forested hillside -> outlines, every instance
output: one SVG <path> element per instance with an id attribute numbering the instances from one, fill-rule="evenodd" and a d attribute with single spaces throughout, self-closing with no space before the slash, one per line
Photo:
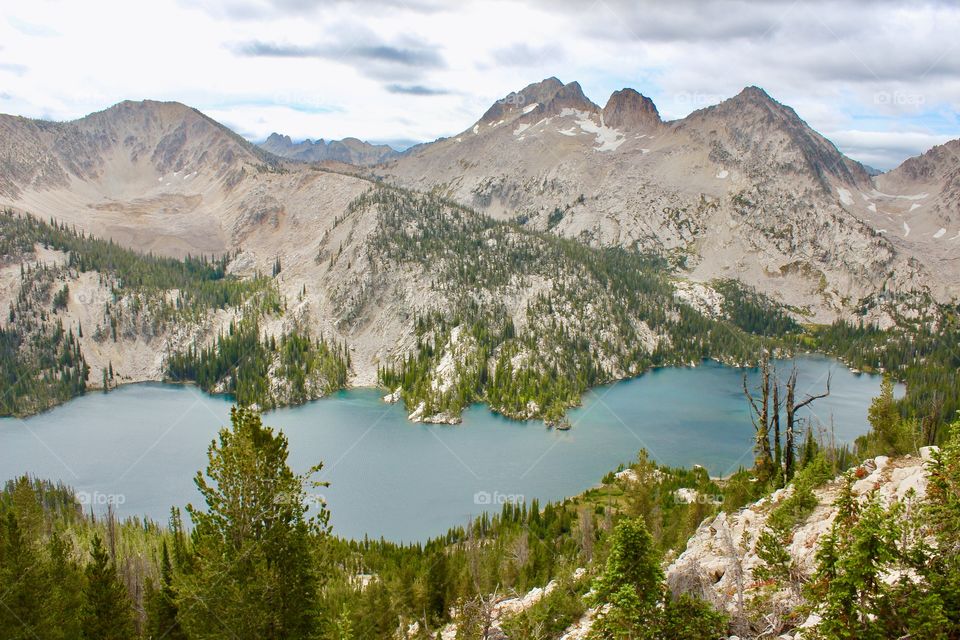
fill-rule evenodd
<path id="1" fill-rule="evenodd" d="M 588 387 L 638 374 L 653 366 L 696 364 L 706 357 L 740 365 L 754 360 L 762 334 L 783 335 L 798 328 L 780 307 L 735 283 L 725 283 L 725 311 L 714 319 L 677 299 L 670 268 L 662 259 L 617 248 L 597 249 L 510 223 L 499 222 L 439 198 L 379 187 L 354 202 L 355 210 L 373 209 L 379 213 L 377 230 L 371 243 L 381 269 L 418 267 L 429 275 L 431 290 L 447 302 L 442 309 L 429 311 L 416 319 L 417 348 L 400 363 L 385 363 L 380 373 L 381 383 L 391 391 L 398 389 L 408 408 L 420 419 L 454 421 L 468 403 L 481 400 L 508 416 L 558 421 Z M 519 296 L 524 300 L 512 316 L 507 303 Z"/>
<path id="2" fill-rule="evenodd" d="M 344 345 L 333 345 L 293 329 L 277 337 L 260 330 L 261 319 L 281 317 L 285 303 L 272 278 L 258 275 L 247 279 L 227 275 L 226 268 L 231 257 L 174 259 L 133 252 L 113 243 L 81 234 L 53 221 L 48 223 L 7 211 L 0 215 L 0 261 L 15 283 L 15 294 L 0 332 L 0 376 L 0 414 L 22 415 L 40 411 L 85 392 L 91 386 L 105 390 L 117 384 L 111 362 L 100 371 L 90 371 L 81 346 L 82 338 L 90 347 L 115 343 L 145 343 L 156 358 L 169 361 L 162 375 L 173 381 L 195 381 L 206 391 L 234 393 L 245 402 L 267 407 L 304 402 L 345 386 L 349 358 Z M 227 331 L 208 346 L 196 345 L 192 337 L 202 338 L 220 313 L 230 319 Z M 82 307 L 95 324 L 84 325 L 70 307 Z"/>
<path id="3" fill-rule="evenodd" d="M 899 302 L 895 325 L 885 330 L 867 323 L 837 322 L 827 326 L 813 328 L 803 342 L 839 358 L 850 366 L 865 371 L 884 372 L 893 379 L 904 382 L 907 389 L 906 396 L 899 404 L 900 412 L 916 425 L 919 445 L 936 444 L 944 439 L 944 426 L 955 418 L 960 407 L 960 329 L 957 307 L 949 305 L 930 306 L 928 301 L 911 304 L 906 300 Z M 918 309 L 933 309 L 932 313 L 918 313 Z"/>
<path id="4" fill-rule="evenodd" d="M 232 394 L 242 406 L 256 405 L 263 409 L 305 403 L 346 386 L 350 355 L 345 345 L 332 345 L 322 338 L 313 339 L 298 333 L 285 333 L 278 339 L 274 336 L 264 337 L 258 318 L 254 316 L 233 324 L 209 346 L 200 348 L 191 345 L 185 352 L 172 354 L 168 360 L 167 373 L 171 380 L 191 381 L 207 392 Z M 274 379 L 285 381 L 282 385 L 273 384 Z"/>

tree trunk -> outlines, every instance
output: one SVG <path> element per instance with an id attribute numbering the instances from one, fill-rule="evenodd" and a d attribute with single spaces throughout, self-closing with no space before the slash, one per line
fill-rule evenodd
<path id="1" fill-rule="evenodd" d="M 773 462 L 770 441 L 770 405 L 771 381 L 769 355 L 765 350 L 761 357 L 760 365 L 761 375 L 761 399 L 759 403 L 754 399 L 747 386 L 746 374 L 743 379 L 743 389 L 753 411 L 752 415 L 756 434 L 755 439 L 755 458 L 754 471 L 758 479 L 762 482 L 769 480 L 773 471 Z"/>
<path id="2" fill-rule="evenodd" d="M 784 456 L 785 461 L 784 466 L 784 472 L 785 482 L 789 482 L 792 478 L 794 473 L 795 459 L 795 389 L 797 373 L 795 366 L 787 382 L 786 413 L 786 426 Z"/>
<path id="3" fill-rule="evenodd" d="M 772 418 L 774 430 L 774 462 L 773 466 L 776 479 L 778 485 L 783 485 L 782 449 L 781 445 L 780 420 L 780 408 L 781 408 L 779 383 L 774 374 L 773 383 L 773 413 Z"/>
<path id="4" fill-rule="evenodd" d="M 831 386 L 832 374 L 828 374 L 825 393 L 816 395 L 809 395 L 801 402 L 795 402 L 796 394 L 797 372 L 795 365 L 787 382 L 787 397 L 786 401 L 787 419 L 787 434 L 785 480 L 789 481 L 795 473 L 794 446 L 796 413 L 799 409 L 809 405 L 816 400 L 829 396 Z"/>

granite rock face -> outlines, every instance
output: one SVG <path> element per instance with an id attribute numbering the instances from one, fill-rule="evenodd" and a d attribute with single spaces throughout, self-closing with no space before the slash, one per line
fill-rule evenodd
<path id="1" fill-rule="evenodd" d="M 717 517 L 704 521 L 688 542 L 685 550 L 666 569 L 667 584 L 675 594 L 689 593 L 712 603 L 716 608 L 735 614 L 758 595 L 769 596 L 768 586 L 754 576 L 755 569 L 763 564 L 757 553 L 757 542 L 766 525 L 769 513 L 791 495 L 793 487 L 789 486 L 733 514 L 721 513 Z M 854 473 L 857 479 L 853 486 L 854 493 L 862 500 L 874 492 L 885 507 L 896 501 L 922 500 L 925 495 L 928 474 L 926 466 L 931 448 L 923 448 L 920 457 L 889 458 L 882 456 L 864 462 Z M 815 556 L 822 537 L 829 531 L 837 514 L 834 504 L 843 480 L 838 478 L 814 491 L 819 504 L 807 518 L 793 529 L 788 550 L 800 574 L 809 578 L 816 569 Z M 803 603 L 800 595 L 788 587 L 775 592 L 764 606 L 781 618 Z"/>

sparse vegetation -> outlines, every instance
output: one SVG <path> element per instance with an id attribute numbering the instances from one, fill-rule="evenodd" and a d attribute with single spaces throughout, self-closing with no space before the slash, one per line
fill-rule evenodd
<path id="1" fill-rule="evenodd" d="M 548 234 L 533 232 L 513 224 L 497 222 L 439 198 L 378 187 L 354 201 L 352 209 L 377 208 L 380 224 L 373 245 L 385 266 L 419 264 L 432 276 L 432 287 L 448 299 L 448 311 L 427 314 L 417 319 L 417 348 L 403 360 L 380 369 L 380 383 L 392 390 L 400 386 L 406 406 L 412 411 L 423 405 L 422 415 L 457 415 L 468 403 L 483 399 L 495 410 L 512 417 L 558 421 L 588 387 L 637 374 L 653 366 L 696 363 L 705 358 L 748 363 L 758 351 L 759 339 L 731 322 L 710 320 L 675 299 L 664 260 L 615 248 L 595 249 Z M 786 327 L 782 311 L 753 297 L 743 318 L 771 330 Z M 522 318 L 512 317 L 498 299 L 531 286 L 537 282 L 539 291 L 529 298 Z M 454 351 L 460 351 L 447 375 L 450 384 L 436 383 L 437 366 Z M 746 297 L 730 304 L 746 309 Z M 762 324 L 763 313 L 773 318 Z"/>
<path id="2" fill-rule="evenodd" d="M 298 333 L 283 334 L 279 339 L 263 334 L 256 316 L 234 323 L 209 346 L 201 348 L 191 346 L 185 352 L 171 354 L 167 361 L 167 375 L 171 381 L 194 382 L 206 392 L 231 394 L 241 406 L 255 405 L 263 409 L 292 404 L 301 404 L 345 387 L 349 365 L 349 354 L 345 345 L 332 345 L 322 338 L 311 339 Z"/>

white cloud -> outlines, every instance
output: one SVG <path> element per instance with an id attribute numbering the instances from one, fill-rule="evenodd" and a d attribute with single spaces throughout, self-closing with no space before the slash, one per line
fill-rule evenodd
<path id="1" fill-rule="evenodd" d="M 760 85 L 838 143 L 858 159 L 888 165 L 923 150 L 931 141 L 960 136 L 956 113 L 960 98 L 960 7 L 949 3 L 879 1 L 866 10 L 858 3 L 827 0 L 804 2 L 600 0 L 592 4 L 575 0 L 495 1 L 377 0 L 365 2 L 305 0 L 158 1 L 135 3 L 107 0 L 93 4 L 62 2 L 12 3 L 4 0 L 6 20 L 0 22 L 0 79 L 6 96 L 2 109 L 34 117 L 75 118 L 128 98 L 179 99 L 257 139 L 277 130 L 299 138 L 356 136 L 371 139 L 425 140 L 465 130 L 496 98 L 553 74 L 565 81 L 579 80 L 593 100 L 602 104 L 613 90 L 629 85 L 654 99 L 664 117 L 675 118 L 733 95 L 748 84 Z"/>

